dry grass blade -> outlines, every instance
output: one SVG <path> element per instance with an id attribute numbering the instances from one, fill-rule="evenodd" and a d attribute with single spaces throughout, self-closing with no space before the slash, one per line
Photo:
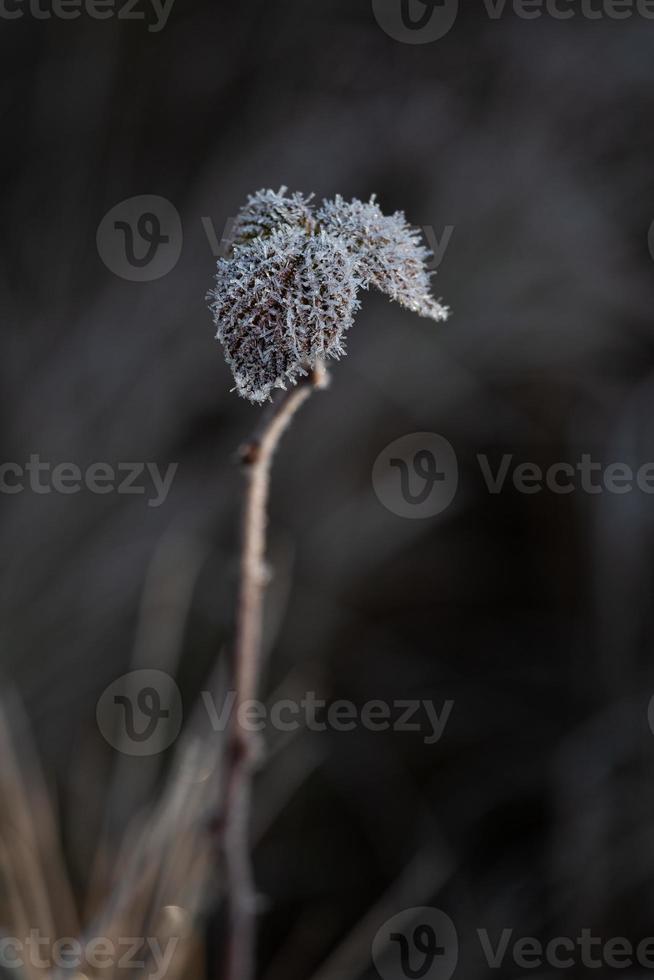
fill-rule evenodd
<path id="1" fill-rule="evenodd" d="M 57 829 L 57 820 L 32 746 L 27 724 L 17 699 L 6 698 L 0 704 L 0 798 L 4 801 L 0 819 L 0 925 L 5 934 L 23 943 L 34 928 L 53 941 L 58 937 L 75 936 L 80 930 L 70 883 L 66 872 Z"/>

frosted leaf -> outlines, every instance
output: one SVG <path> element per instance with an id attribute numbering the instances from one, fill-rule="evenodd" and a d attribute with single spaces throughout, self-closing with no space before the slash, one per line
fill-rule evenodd
<path id="1" fill-rule="evenodd" d="M 287 196 L 287 188 L 283 185 L 278 192 L 263 189 L 249 196 L 247 203 L 240 209 L 231 230 L 229 245 L 230 252 L 237 245 L 246 243 L 257 237 L 268 237 L 276 230 L 280 230 L 287 226 L 302 228 L 309 234 L 314 231 L 314 219 L 310 204 L 311 196 L 305 197 L 299 192 Z"/>
<path id="2" fill-rule="evenodd" d="M 217 336 L 223 345 L 239 393 L 255 403 L 267 400 L 274 388 L 284 388 L 287 382 L 294 383 L 323 357 L 339 357 L 344 353 L 343 336 L 352 323 L 358 304 L 356 296 L 359 283 L 355 271 L 355 262 L 343 243 L 324 233 L 310 236 L 302 229 L 286 226 L 279 230 L 272 230 L 268 237 L 258 237 L 235 247 L 233 258 L 218 260 L 215 289 L 208 295 L 217 327 Z"/>
<path id="3" fill-rule="evenodd" d="M 432 297 L 430 285 L 431 274 L 426 266 L 433 253 L 423 244 L 421 230 L 408 224 L 403 211 L 385 217 L 373 197 L 367 204 L 356 199 L 347 203 L 339 194 L 334 201 L 325 201 L 316 216 L 320 227 L 329 234 L 340 237 L 357 260 L 357 271 L 365 287 L 373 285 L 399 303 L 422 316 L 445 321 L 449 311 Z"/>
<path id="4" fill-rule="evenodd" d="M 366 205 L 356 199 L 349 203 L 338 196 L 314 214 L 310 198 L 282 187 L 278 192 L 263 189 L 250 196 L 235 220 L 227 257 L 218 259 L 215 288 L 207 295 L 238 393 L 256 403 L 269 399 L 273 390 L 294 383 L 322 358 L 344 355 L 344 336 L 358 307 L 357 290 L 373 285 L 409 309 L 437 320 L 444 320 L 449 312 L 432 297 L 427 261 L 431 254 L 421 241 L 421 231 L 408 225 L 402 212 L 385 217 L 372 197 Z"/>

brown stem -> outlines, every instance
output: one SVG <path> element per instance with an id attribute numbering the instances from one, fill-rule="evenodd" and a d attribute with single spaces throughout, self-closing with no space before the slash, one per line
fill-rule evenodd
<path id="1" fill-rule="evenodd" d="M 235 703 L 233 709 L 226 764 L 226 786 L 223 834 L 229 923 L 226 980 L 250 980 L 254 977 L 256 897 L 250 858 L 250 816 L 253 772 L 257 753 L 256 735 L 241 728 L 238 723 L 240 704 L 257 698 L 261 661 L 261 644 L 264 594 L 267 574 L 265 564 L 267 509 L 272 461 L 279 442 L 296 412 L 314 389 L 326 387 L 327 377 L 324 366 L 320 362 L 311 373 L 270 408 L 258 430 L 240 452 L 247 482 L 246 491 L 234 662 Z"/>

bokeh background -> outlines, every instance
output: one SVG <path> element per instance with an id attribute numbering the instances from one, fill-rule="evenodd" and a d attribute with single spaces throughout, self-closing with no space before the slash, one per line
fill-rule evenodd
<path id="1" fill-rule="evenodd" d="M 476 928 L 547 938 L 581 931 L 639 940 L 654 933 L 654 738 L 647 720 L 654 684 L 651 599 L 654 544 L 651 497 L 640 492 L 551 494 L 489 493 L 476 459 L 576 463 L 585 452 L 601 463 L 654 461 L 654 266 L 648 245 L 653 199 L 654 22 L 639 16 L 524 20 L 508 8 L 494 20 L 479 1 L 460 11 L 451 31 L 431 44 L 406 44 L 382 31 L 368 0 L 219 3 L 214 0 L 176 0 L 164 29 L 154 33 L 141 21 L 21 17 L 0 22 L 2 132 L 2 458 L 22 464 L 34 453 L 51 463 L 147 461 L 179 465 L 166 503 L 148 508 L 145 497 L 117 494 L 3 494 L 0 509 L 2 687 L 11 703 L 5 735 L 22 779 L 31 786 L 39 763 L 53 812 L 49 848 L 60 842 L 74 901 L 83 909 L 102 838 L 105 856 L 118 854 L 135 821 L 148 821 L 172 771 L 175 745 L 155 760 L 122 757 L 97 728 L 96 704 L 107 686 L 133 667 L 163 668 L 177 678 L 188 722 L 201 691 L 216 682 L 232 638 L 242 480 L 233 453 L 256 424 L 259 411 L 229 392 L 231 383 L 205 302 L 215 261 L 207 227 L 219 237 L 249 192 L 264 186 L 366 198 L 375 191 L 385 211 L 403 208 L 413 223 L 451 234 L 433 286 L 454 313 L 445 326 L 420 319 L 370 292 L 327 392 L 310 400 L 285 440 L 273 476 L 265 697 L 312 691 L 325 698 L 454 701 L 442 740 L 427 746 L 421 733 L 271 733 L 270 756 L 257 782 L 255 863 L 261 903 L 259 973 L 266 980 L 353 980 L 376 976 L 369 944 L 385 920 L 409 907 L 433 905 L 449 913 L 460 935 L 459 975 L 513 977 L 524 973 L 511 961 L 491 971 L 480 951 Z M 439 433 L 455 447 L 461 480 L 452 506 L 430 520 L 405 520 L 382 506 L 371 484 L 373 461 L 391 441 L 420 430 Z M 183 231 L 179 262 L 158 280 L 129 282 L 106 266 L 95 243 L 98 226 L 111 207 L 135 195 L 160 195 L 178 210 Z M 195 976 L 218 975 L 222 937 L 220 882 L 212 870 L 193 917 Z M 3 851 L 23 833 L 10 785 L 0 801 Z M 168 817 L 168 835 L 149 859 L 156 866 L 178 831 Z M 202 842 L 206 800 L 194 812 L 193 842 Z"/>

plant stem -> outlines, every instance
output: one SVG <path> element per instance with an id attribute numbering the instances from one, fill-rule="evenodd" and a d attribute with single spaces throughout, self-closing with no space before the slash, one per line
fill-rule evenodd
<path id="1" fill-rule="evenodd" d="M 234 656 L 234 682 L 236 695 L 227 750 L 224 822 L 224 850 L 229 921 L 226 980 L 250 980 L 254 977 L 256 938 L 256 895 L 250 857 L 250 817 L 253 773 L 256 762 L 258 743 L 256 734 L 239 727 L 239 706 L 257 697 L 261 664 L 261 648 L 264 594 L 267 578 L 265 562 L 267 511 L 272 461 L 279 442 L 297 411 L 313 390 L 327 386 L 327 375 L 323 363 L 318 363 L 308 376 L 269 408 L 260 427 L 239 453 L 247 481 L 244 513 L 239 595 Z"/>

